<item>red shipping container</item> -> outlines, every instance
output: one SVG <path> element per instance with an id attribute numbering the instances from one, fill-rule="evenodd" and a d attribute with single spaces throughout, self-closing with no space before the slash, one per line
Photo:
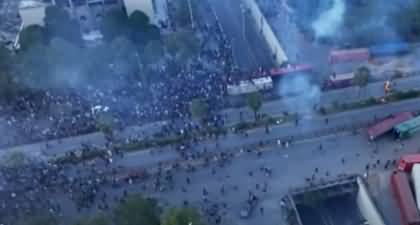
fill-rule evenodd
<path id="1" fill-rule="evenodd" d="M 403 172 L 394 172 L 391 176 L 391 185 L 394 196 L 400 211 L 401 220 L 403 225 L 420 225 L 420 216 L 415 203 L 414 196 L 411 190 L 407 174 Z"/>
<path id="2" fill-rule="evenodd" d="M 365 48 L 357 48 L 359 49 L 339 50 L 334 50 L 330 51 L 329 60 L 330 64 L 334 64 L 347 62 L 356 61 L 365 61 L 369 60 L 370 56 L 369 49 Z"/>
<path id="3" fill-rule="evenodd" d="M 270 70 L 270 75 L 274 77 L 275 76 L 280 76 L 295 73 L 308 73 L 312 72 L 313 68 L 313 66 L 309 64 L 300 64 L 296 65 L 288 65 L 284 67 L 278 68 L 274 68 Z"/>
<path id="4" fill-rule="evenodd" d="M 398 164 L 398 170 L 401 171 L 409 173 L 411 173 L 413 165 L 417 163 L 420 163 L 420 154 L 407 154 L 401 156 L 399 161 Z"/>
<path id="5" fill-rule="evenodd" d="M 373 140 L 379 136 L 384 134 L 389 131 L 395 126 L 399 124 L 412 118 L 413 118 L 413 114 L 410 112 L 402 112 L 397 114 L 396 114 L 389 117 L 380 122 L 373 125 L 368 128 L 368 133 L 370 141 L 371 140 Z"/>

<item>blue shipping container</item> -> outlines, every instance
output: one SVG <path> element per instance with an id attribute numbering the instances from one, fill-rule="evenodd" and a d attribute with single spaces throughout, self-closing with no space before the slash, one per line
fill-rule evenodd
<path id="1" fill-rule="evenodd" d="M 410 44 L 402 42 L 398 42 L 396 43 L 392 43 L 380 45 L 375 45 L 370 47 L 369 50 L 371 55 L 374 56 L 390 56 L 395 55 L 404 54 L 409 52 L 411 48 L 410 49 Z"/>

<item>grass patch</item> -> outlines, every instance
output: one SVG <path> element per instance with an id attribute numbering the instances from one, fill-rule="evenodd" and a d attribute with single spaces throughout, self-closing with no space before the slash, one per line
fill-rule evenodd
<path id="1" fill-rule="evenodd" d="M 85 161 L 91 160 L 97 158 L 102 158 L 106 156 L 106 151 L 102 149 L 94 149 L 92 150 L 81 150 L 76 152 L 78 153 L 73 152 L 57 158 L 53 160 L 54 163 L 59 164 L 76 164 Z"/>
<path id="2" fill-rule="evenodd" d="M 357 102 L 345 103 L 341 104 L 337 102 L 334 102 L 331 107 L 327 108 L 323 107 L 319 110 L 321 114 L 329 114 L 342 112 L 352 110 L 364 108 L 382 104 L 386 104 L 399 101 L 417 98 L 420 97 L 420 91 L 412 90 L 408 90 L 410 91 L 400 92 L 395 92 L 388 95 L 386 97 L 377 99 L 372 97 L 366 100 L 358 101 Z"/>

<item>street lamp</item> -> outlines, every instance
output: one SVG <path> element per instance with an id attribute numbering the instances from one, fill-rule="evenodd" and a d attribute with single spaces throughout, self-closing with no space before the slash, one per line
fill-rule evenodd
<path id="1" fill-rule="evenodd" d="M 240 6 L 242 17 L 242 25 L 243 39 L 246 39 L 246 30 L 245 17 L 246 9 L 244 5 L 243 4 L 242 2 L 240 5 Z"/>
<path id="2" fill-rule="evenodd" d="M 191 23 L 192 28 L 193 30 L 195 26 L 194 21 L 192 9 L 191 0 L 187 0 L 188 4 L 189 11 Z"/>

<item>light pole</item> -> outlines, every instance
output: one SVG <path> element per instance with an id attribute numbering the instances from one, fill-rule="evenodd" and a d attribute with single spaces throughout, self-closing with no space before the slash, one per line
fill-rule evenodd
<path id="1" fill-rule="evenodd" d="M 245 17 L 246 9 L 244 5 L 243 4 L 242 2 L 240 5 L 240 6 L 242 17 L 242 32 L 243 38 L 245 41 L 246 37 L 246 28 Z"/>
<path id="2" fill-rule="evenodd" d="M 188 4 L 189 11 L 191 24 L 192 28 L 193 30 L 195 26 L 194 21 L 192 9 L 191 0 L 187 0 Z"/>

